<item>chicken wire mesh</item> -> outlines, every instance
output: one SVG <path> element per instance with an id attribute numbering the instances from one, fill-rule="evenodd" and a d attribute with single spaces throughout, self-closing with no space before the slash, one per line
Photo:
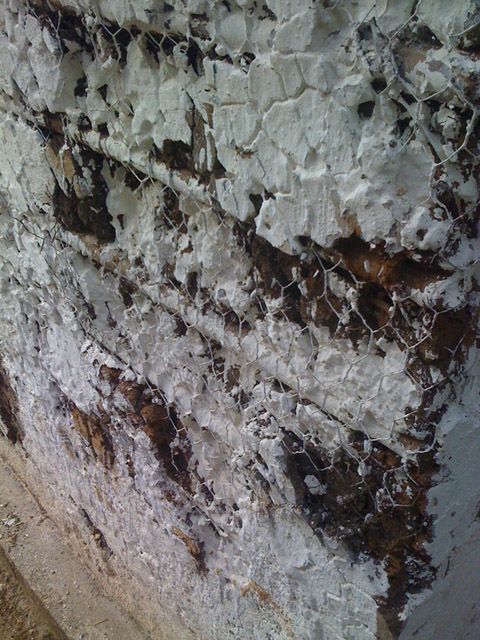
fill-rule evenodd
<path id="1" fill-rule="evenodd" d="M 408 19 L 392 32 L 383 31 L 375 2 L 361 20 L 350 15 L 356 46 L 370 75 L 373 94 L 356 108 L 360 122 L 378 112 L 391 121 L 391 145 L 399 158 L 414 141 L 423 145 L 431 156 L 430 193 L 422 205 L 444 224 L 443 245 L 435 250 L 393 248 L 384 241 L 366 242 L 358 228 L 324 248 L 307 236 L 296 236 L 288 253 L 258 235 L 255 220 L 265 202 L 277 197 L 266 189 L 250 196 L 255 213 L 244 221 L 225 211 L 215 194 L 214 179 L 227 175 L 212 146 L 209 121 L 197 124 L 208 112 L 190 116 L 192 142 L 166 140 L 162 149 L 151 143 L 147 153 L 139 154 L 137 141 L 149 138 L 136 131 L 136 142 L 122 140 L 121 129 L 131 131 L 136 112 L 121 83 L 131 43 L 136 42 L 153 64 L 166 65 L 199 78 L 204 73 L 202 60 L 206 56 L 233 64 L 247 72 L 255 54 L 245 51 L 234 61 L 205 36 L 202 16 L 192 19 L 187 35 L 112 24 L 94 11 L 77 17 L 57 11 L 52 4 L 27 2 L 28 13 L 42 24 L 60 73 L 74 43 L 113 71 L 107 86 L 88 86 L 87 78 L 74 87 L 79 99 L 97 93 L 88 115 L 39 114 L 25 106 L 25 117 L 39 132 L 47 149 L 55 156 L 56 195 L 41 217 L 29 211 L 12 219 L 18 234 L 31 234 L 85 337 L 118 362 L 100 372 L 103 407 L 93 418 L 76 411 L 80 432 L 92 443 L 98 437 L 131 467 L 132 451 L 120 452 L 121 430 L 146 433 L 169 478 L 221 536 L 229 536 L 222 523 L 225 510 L 231 511 L 232 528 L 242 528 L 233 489 L 225 488 L 225 468 L 231 468 L 231 487 L 242 483 L 260 504 L 279 509 L 288 507 L 305 519 L 320 538 L 341 540 L 355 553 L 388 560 L 390 574 L 399 580 L 415 571 L 428 573 L 428 556 L 422 545 L 430 536 L 431 519 L 425 515 L 426 493 L 437 467 L 435 426 L 458 379 L 474 334 L 473 313 L 466 294 L 452 308 L 436 293 L 456 269 L 451 257 L 465 238 L 475 238 L 477 207 L 454 188 L 458 171 L 474 180 L 478 155 L 478 110 L 473 85 L 453 71 L 441 88 L 412 81 L 403 49 L 437 50 L 443 45 L 418 15 L 420 3 L 414 3 Z M 94 262 L 101 277 L 120 292 L 103 326 L 79 276 L 80 263 L 72 258 L 73 235 L 88 239 L 74 248 Z M 461 52 L 468 54 L 478 23 L 451 38 Z M 78 173 L 90 166 L 95 194 L 84 192 Z M 350 3 L 324 3 L 325 13 L 350 12 Z M 114 197 L 121 199 L 124 213 L 109 214 Z M 143 224 L 153 240 L 145 253 Z M 160 318 L 163 334 L 148 332 Z M 114 238 L 113 251 L 101 251 Z M 460 53 L 453 63 L 463 65 Z M 401 556 L 401 570 L 393 559 Z"/>

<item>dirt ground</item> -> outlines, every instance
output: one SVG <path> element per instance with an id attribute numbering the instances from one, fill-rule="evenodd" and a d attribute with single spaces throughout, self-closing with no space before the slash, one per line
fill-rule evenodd
<path id="1" fill-rule="evenodd" d="M 35 597 L 23 583 L 21 577 L 16 574 L 1 550 L 0 551 L 0 640 L 65 640 L 66 636 L 61 631 L 48 613 L 40 604 Z"/>
<path id="2" fill-rule="evenodd" d="M 97 578 L 80 560 L 79 556 L 92 560 L 98 552 L 98 545 L 93 535 L 82 540 L 64 537 L 62 531 L 4 458 L 11 456 L 15 464 L 15 458 L 0 437 L 0 640 L 148 640 L 149 636 L 120 607 L 117 602 L 107 596 Z M 110 566 L 109 581 L 117 576 Z M 22 459 L 18 466 L 25 472 L 25 463 Z M 36 487 L 36 478 L 30 482 Z"/>

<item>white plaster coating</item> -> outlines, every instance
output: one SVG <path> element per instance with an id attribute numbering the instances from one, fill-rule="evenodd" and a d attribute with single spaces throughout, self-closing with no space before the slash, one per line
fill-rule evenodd
<path id="1" fill-rule="evenodd" d="M 473 302 L 479 238 L 460 227 L 441 194 L 453 186 L 459 209 L 469 213 L 479 197 L 472 168 L 457 152 L 475 126 L 471 80 L 477 61 L 456 45 L 478 19 L 476 3 L 392 2 L 266 2 L 172 1 L 165 16 L 154 1 L 57 3 L 78 12 L 95 45 L 93 52 L 70 39 L 67 49 L 50 26 L 18 0 L 7 0 L 1 38 L 0 77 L 2 96 L 0 177 L 1 359 L 18 397 L 29 474 L 39 476 L 56 517 L 84 540 L 89 534 L 80 514 L 82 508 L 105 537 L 116 576 L 110 587 L 130 610 L 148 593 L 151 599 L 137 611 L 151 633 L 160 624 L 166 638 L 297 638 L 301 640 L 370 640 L 388 636 L 377 619 L 377 598 L 388 595 L 387 567 L 363 555 L 356 560 L 338 540 L 316 537 L 298 508 L 295 482 L 286 472 L 285 429 L 335 455 L 357 431 L 408 460 L 416 456 L 401 437 L 409 432 L 409 417 L 425 402 L 426 383 L 407 372 L 411 342 L 424 340 L 428 327 L 417 318 L 409 335 L 395 341 L 374 333 L 357 341 L 332 335 L 326 326 L 301 327 L 285 315 L 283 298 L 262 294 L 251 256 L 236 239 L 236 222 L 250 222 L 257 235 L 286 254 L 303 255 L 305 236 L 326 252 L 353 234 L 393 258 L 405 250 L 419 266 L 427 252 L 435 253 L 444 276 L 393 294 L 401 304 L 402 296 L 425 309 L 457 310 Z M 434 537 L 427 546 L 438 575 L 431 588 L 407 597 L 402 638 L 447 638 L 449 606 L 460 611 L 454 629 L 468 639 L 478 636 L 478 619 L 469 591 L 457 585 L 461 576 L 475 584 L 479 490 L 471 483 L 477 448 L 478 353 L 472 345 L 464 375 L 433 399 L 437 406 L 450 402 L 438 422 L 437 437 L 442 465 L 429 494 L 429 511 L 434 517 Z M 186 427 L 193 452 L 188 467 L 199 479 L 191 496 L 167 477 L 146 434 L 123 417 L 131 407 L 119 391 L 109 398 L 108 384 L 99 380 L 101 364 L 122 369 L 121 379 L 159 387 Z M 55 181 L 67 192 L 69 174 L 78 198 L 95 195 L 94 165 L 84 165 L 75 140 L 117 163 L 114 171 L 105 160 L 102 171 L 116 240 L 110 244 L 60 228 L 53 205 Z M 111 417 L 115 466 L 107 471 L 95 460 L 65 409 L 65 397 L 88 415 L 96 413 L 100 400 Z M 126 29 L 144 31 L 159 45 L 167 32 L 185 38 L 152 56 L 143 37 L 130 37 L 122 59 L 99 25 L 107 19 Z M 339 321 L 347 327 L 360 305 L 356 283 L 348 283 L 331 270 L 328 286 L 342 302 Z M 44 109 L 62 116 L 66 144 L 59 155 L 44 143 L 49 134 L 25 124 L 41 120 Z M 196 170 L 170 165 L 169 142 L 192 144 Z M 200 573 L 177 529 L 203 545 L 207 573 Z M 184 219 L 167 228 L 161 214 L 169 195 L 173 188 Z M 209 367 L 218 356 L 233 376 L 228 385 Z M 128 306 L 118 287 L 120 276 L 136 286 Z M 135 191 L 125 182 L 128 168 L 136 171 L 145 184 Z M 310 475 L 303 480 L 314 496 L 329 490 Z M 445 376 L 432 364 L 429 383 L 440 388 Z M 249 323 L 248 331 L 232 322 L 227 309 Z M 439 41 L 426 44 L 421 27 L 427 26 Z M 367 465 L 355 458 L 359 479 L 370 472 Z M 191 63 L 190 37 L 198 46 L 197 62 Z M 445 104 L 433 114 L 432 93 Z M 260 317 L 254 304 L 261 298 L 266 312 Z M 69 149 L 83 172 L 76 176 Z M 180 318 L 184 325 L 183 336 L 175 330 Z M 407 31 L 418 16 L 418 31 Z M 437 619 L 428 633 L 422 624 Z M 85 91 L 75 91 L 84 76 Z M 292 271 L 300 289 L 306 284 Z M 212 493 L 206 502 L 202 484 Z"/>

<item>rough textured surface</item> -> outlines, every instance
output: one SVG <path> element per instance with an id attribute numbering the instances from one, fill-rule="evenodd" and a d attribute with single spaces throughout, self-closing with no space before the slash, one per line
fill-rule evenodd
<path id="1" fill-rule="evenodd" d="M 472 480 L 480 447 L 478 428 L 478 93 L 479 12 L 475 1 L 229 1 L 6 0 L 3 6 L 0 65 L 2 155 L 0 159 L 1 350 L 0 411 L 3 433 L 62 527 L 79 540 L 94 540 L 86 556 L 118 598 L 154 633 L 160 624 L 167 638 L 294 638 L 305 640 L 478 637 L 478 488 Z"/>
<path id="2" fill-rule="evenodd" d="M 73 554 L 68 542 L 78 549 L 78 541 L 64 539 L 55 523 L 42 508 L 36 496 L 42 493 L 36 490 L 33 496 L 11 467 L 18 467 L 25 472 L 23 464 L 2 440 L 0 444 L 0 575 L 0 584 L 4 582 L 3 591 L 0 585 L 0 637 L 4 640 L 110 640 L 117 638 L 132 640 L 148 640 L 149 636 L 114 602 L 105 595 L 97 582 L 81 561 L 83 553 Z M 81 540 L 81 552 L 86 544 L 97 545 L 94 535 L 90 540 Z M 161 630 L 157 635 L 162 640 Z"/>
<path id="3" fill-rule="evenodd" d="M 66 636 L 59 632 L 46 613 L 33 598 L 6 559 L 0 548 L 0 629 L 1 637 L 5 640 L 65 640 Z"/>

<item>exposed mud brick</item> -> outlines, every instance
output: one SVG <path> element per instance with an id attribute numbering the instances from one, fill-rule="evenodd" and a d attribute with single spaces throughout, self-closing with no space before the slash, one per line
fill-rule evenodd
<path id="1" fill-rule="evenodd" d="M 7 373 L 2 365 L 0 360 L 0 417 L 2 424 L 1 432 L 14 444 L 21 443 L 23 435 L 22 429 L 19 421 L 18 410 L 19 412 L 18 401 L 15 392 L 12 387 Z"/>
<path id="2" fill-rule="evenodd" d="M 74 426 L 88 443 L 93 451 L 95 457 L 97 458 L 108 468 L 112 467 L 114 460 L 114 454 L 113 447 L 110 435 L 107 430 L 106 426 L 98 416 L 86 414 L 75 406 L 70 405 L 70 409 Z"/>

